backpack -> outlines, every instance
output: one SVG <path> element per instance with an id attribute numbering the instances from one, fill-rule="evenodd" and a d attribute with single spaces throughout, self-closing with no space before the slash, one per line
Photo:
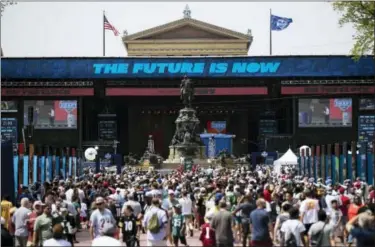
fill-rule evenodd
<path id="1" fill-rule="evenodd" d="M 152 233 L 156 234 L 157 233 L 160 231 L 160 227 L 159 220 L 157 213 L 153 213 L 153 214 L 150 219 L 148 225 L 147 229 Z"/>
<path id="2" fill-rule="evenodd" d="M 291 231 L 289 235 L 289 236 L 285 243 L 286 245 L 286 247 L 297 247 L 297 241 L 295 236 Z"/>

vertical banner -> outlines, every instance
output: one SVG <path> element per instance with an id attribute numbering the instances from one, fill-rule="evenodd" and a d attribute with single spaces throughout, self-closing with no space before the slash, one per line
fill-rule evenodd
<path id="1" fill-rule="evenodd" d="M 325 179 L 326 175 L 326 159 L 325 155 L 326 151 L 325 149 L 325 145 L 322 145 L 321 148 L 321 171 L 322 175 L 321 173 L 321 178 L 323 178 L 323 181 Z"/>
<path id="2" fill-rule="evenodd" d="M 352 164 L 353 160 L 353 156 L 351 152 L 350 154 L 347 155 L 347 165 L 348 169 L 347 173 L 348 175 L 347 179 L 353 180 L 353 173 L 352 168 L 353 168 Z"/>
<path id="3" fill-rule="evenodd" d="M 312 168 L 311 160 L 312 162 L 311 156 L 307 156 L 306 159 L 307 166 L 308 170 L 308 177 L 311 178 L 311 166 Z"/>
<path id="4" fill-rule="evenodd" d="M 55 156 L 48 155 L 48 157 L 44 159 L 48 160 L 48 162 L 49 166 L 47 179 L 51 182 L 53 181 L 53 161 L 54 163 L 53 158 Z"/>
<path id="5" fill-rule="evenodd" d="M 316 167 L 316 179 L 322 177 L 321 167 L 320 163 L 321 165 L 321 159 L 320 154 L 321 156 L 320 147 L 318 144 L 316 147 L 316 155 L 315 159 Z"/>
<path id="6" fill-rule="evenodd" d="M 23 158 L 23 167 L 24 165 L 23 174 L 23 184 L 24 186 L 28 186 L 29 184 L 29 156 L 25 155 Z"/>
<path id="7" fill-rule="evenodd" d="M 77 176 L 77 157 L 73 157 L 73 177 L 76 178 Z"/>
<path id="8" fill-rule="evenodd" d="M 69 163 L 69 167 L 68 172 L 69 176 L 72 176 L 72 157 L 68 157 L 69 161 L 68 165 Z"/>
<path id="9" fill-rule="evenodd" d="M 339 183 L 342 184 L 343 184 L 344 179 L 343 172 L 344 169 L 343 169 L 345 161 L 345 156 L 342 154 L 340 154 L 339 161 Z"/>
<path id="10" fill-rule="evenodd" d="M 62 177 L 65 181 L 66 177 L 66 158 L 64 155 L 62 158 L 62 167 L 61 169 Z"/>
<path id="11" fill-rule="evenodd" d="M 335 172 L 336 163 L 337 159 L 336 155 L 333 154 L 331 157 L 331 165 L 332 179 L 332 183 L 333 185 L 338 181 Z"/>
<path id="12" fill-rule="evenodd" d="M 366 167 L 367 169 L 366 157 L 367 159 L 366 154 L 367 150 L 366 143 L 364 142 L 360 144 L 360 156 L 359 154 L 361 161 L 361 171 L 360 176 L 362 180 L 362 181 L 366 181 L 367 177 L 366 174 L 367 172 Z"/>
<path id="13" fill-rule="evenodd" d="M 61 177 L 59 176 L 60 172 L 60 157 L 58 156 L 56 156 L 55 161 L 55 177 Z"/>
<path id="14" fill-rule="evenodd" d="M 333 169 L 333 174 L 335 178 L 335 183 L 340 181 L 339 176 L 339 168 L 340 164 L 339 166 L 340 160 L 339 161 L 340 153 L 340 147 L 339 143 L 335 143 L 334 150 L 335 157 Z"/>
<path id="15" fill-rule="evenodd" d="M 301 161 L 302 160 L 300 155 L 298 155 L 298 161 L 297 159 L 298 163 L 298 175 L 301 175 L 302 174 L 302 170 Z"/>
<path id="16" fill-rule="evenodd" d="M 44 183 L 46 180 L 46 166 L 45 162 L 44 162 L 40 164 L 41 170 L 41 183 Z"/>
<path id="17" fill-rule="evenodd" d="M 347 146 L 347 142 L 344 142 L 342 145 L 342 154 L 341 154 L 343 157 L 341 165 L 340 171 L 342 171 L 342 178 L 340 178 L 340 183 L 342 183 L 344 179 L 345 180 L 349 178 L 348 175 L 348 170 L 347 157 L 348 153 Z"/>
<path id="18" fill-rule="evenodd" d="M 357 159 L 356 161 L 357 153 L 357 149 L 356 144 L 357 146 L 356 142 L 352 141 L 351 144 L 351 153 L 352 157 L 351 164 L 351 172 L 352 170 L 351 178 L 354 179 L 358 176 L 360 175 L 358 174 L 357 173 L 356 165 Z"/>
<path id="19" fill-rule="evenodd" d="M 14 172 L 14 183 L 15 193 L 17 194 L 19 186 L 18 179 L 18 173 L 19 159 L 18 155 L 14 155 L 16 156 L 13 156 L 13 160 Z"/>
<path id="20" fill-rule="evenodd" d="M 326 175 L 325 179 L 331 178 L 332 180 L 332 146 L 331 144 L 327 144 L 327 157 L 328 157 L 326 165 Z"/>
<path id="21" fill-rule="evenodd" d="M 44 164 L 46 172 L 46 181 L 51 181 L 49 180 L 49 176 L 50 174 L 49 169 L 51 166 L 50 162 L 47 156 L 47 159 L 44 159 Z M 43 157 L 45 157 L 44 154 Z"/>
<path id="22" fill-rule="evenodd" d="M 314 179 L 315 182 L 317 180 L 316 175 L 317 175 L 316 172 L 316 153 L 315 146 L 312 146 L 311 149 L 311 160 L 312 172 L 312 176 Z"/>
<path id="23" fill-rule="evenodd" d="M 38 180 L 37 176 L 38 174 L 38 167 L 39 165 L 36 158 L 38 157 L 34 156 L 33 159 L 33 183 L 37 182 Z"/>
<path id="24" fill-rule="evenodd" d="M 367 183 L 371 185 L 374 183 L 374 179 L 373 175 L 374 171 L 374 154 L 372 153 L 368 153 L 367 156 Z"/>
<path id="25" fill-rule="evenodd" d="M 306 172 L 305 167 L 306 163 L 305 165 L 305 151 L 303 148 L 300 153 L 301 157 L 301 166 L 302 170 L 301 174 L 304 176 L 306 176 Z"/>

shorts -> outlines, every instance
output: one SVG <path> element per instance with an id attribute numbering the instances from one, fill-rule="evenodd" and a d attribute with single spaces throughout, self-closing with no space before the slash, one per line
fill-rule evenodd
<path id="1" fill-rule="evenodd" d="M 172 236 L 174 245 L 178 245 L 179 239 L 181 243 L 181 244 L 186 245 L 187 245 L 187 242 L 185 236 Z"/>
<path id="2" fill-rule="evenodd" d="M 312 224 L 304 224 L 306 230 L 305 230 L 304 234 L 307 235 L 308 235 L 309 229 L 311 228 Z"/>

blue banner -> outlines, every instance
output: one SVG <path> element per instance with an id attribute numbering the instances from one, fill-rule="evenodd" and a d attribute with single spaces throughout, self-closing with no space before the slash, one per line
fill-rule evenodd
<path id="1" fill-rule="evenodd" d="M 29 178 L 28 180 L 29 172 L 29 158 L 26 154 L 23 158 L 24 162 L 23 160 L 23 169 L 24 173 L 23 174 L 23 185 L 25 186 L 29 186 Z"/>
<path id="2" fill-rule="evenodd" d="M 373 185 L 374 181 L 374 154 L 370 153 L 368 153 L 367 156 L 367 183 L 371 185 Z"/>
<path id="3" fill-rule="evenodd" d="M 339 172 L 338 170 L 339 176 L 339 183 L 341 183 L 342 184 L 344 180 L 344 167 L 346 164 L 345 157 L 346 156 L 342 154 L 340 155 L 339 166 Z M 346 180 L 346 177 L 345 178 Z"/>
<path id="4" fill-rule="evenodd" d="M 37 182 L 38 180 L 37 176 L 38 172 L 38 165 L 37 158 L 35 155 L 33 158 L 33 183 Z M 40 162 L 39 165 L 40 167 Z"/>
<path id="5" fill-rule="evenodd" d="M 53 179 L 53 161 L 55 156 L 48 156 L 45 162 L 48 161 L 49 166 L 47 170 L 48 172 L 47 180 L 48 179 L 50 181 L 54 180 Z"/>
<path id="6" fill-rule="evenodd" d="M 59 176 L 60 174 L 60 157 L 58 156 L 56 156 L 55 161 L 55 176 Z"/>
<path id="7" fill-rule="evenodd" d="M 14 185 L 15 191 L 17 194 L 19 186 L 18 179 L 18 174 L 19 168 L 18 170 L 19 164 L 19 158 L 18 156 L 14 156 L 13 158 L 14 174 Z"/>
<path id="8" fill-rule="evenodd" d="M 69 168 L 68 173 L 70 177 L 72 174 L 72 157 L 69 157 L 69 162 L 68 160 L 69 164 Z"/>
<path id="9" fill-rule="evenodd" d="M 286 56 L 282 57 L 233 57 L 229 58 L 221 57 L 209 57 L 195 58 L 191 57 L 179 58 L 130 58 L 126 57 L 122 58 L 3 58 L 1 65 L 1 79 L 16 79 L 104 79 L 145 78 L 180 78 L 185 75 L 192 77 L 309 77 L 358 77 L 373 76 L 375 71 L 373 64 L 373 60 L 371 56 L 363 57 L 357 62 L 350 57 L 344 56 Z"/>
<path id="10" fill-rule="evenodd" d="M 62 169 L 61 167 L 62 175 L 63 179 L 66 179 L 66 157 L 64 157 L 66 156 L 62 157 Z"/>
<path id="11" fill-rule="evenodd" d="M 45 182 L 46 178 L 46 165 L 44 161 L 46 160 L 43 160 L 43 163 L 42 161 L 40 165 L 41 169 L 41 183 L 43 184 Z"/>

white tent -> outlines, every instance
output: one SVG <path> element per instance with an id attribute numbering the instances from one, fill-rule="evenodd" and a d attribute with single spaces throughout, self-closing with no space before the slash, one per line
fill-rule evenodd
<path id="1" fill-rule="evenodd" d="M 283 165 L 297 165 L 298 163 L 298 158 L 291 149 L 288 149 L 287 152 L 273 163 L 274 165 L 274 171 L 278 174 L 279 174 Z"/>

